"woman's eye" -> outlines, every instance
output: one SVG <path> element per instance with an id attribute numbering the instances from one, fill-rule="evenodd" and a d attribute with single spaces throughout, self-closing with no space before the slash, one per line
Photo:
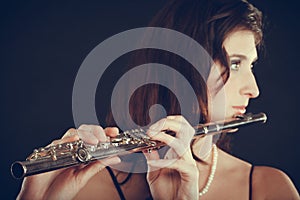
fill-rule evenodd
<path id="1" fill-rule="evenodd" d="M 238 71 L 240 67 L 240 63 L 242 62 L 238 61 L 231 61 L 230 69 L 236 71 Z"/>

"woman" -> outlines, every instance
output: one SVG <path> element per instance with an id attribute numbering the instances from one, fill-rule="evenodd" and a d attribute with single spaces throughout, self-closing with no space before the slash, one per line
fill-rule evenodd
<path id="1" fill-rule="evenodd" d="M 170 148 L 165 156 L 161 157 L 157 151 L 144 152 L 149 170 L 148 174 L 138 173 L 132 174 L 112 169 L 108 167 L 104 170 L 105 166 L 120 163 L 120 158 L 116 157 L 92 163 L 88 165 L 59 170 L 25 178 L 18 199 L 117 199 L 121 198 L 132 199 L 144 199 L 152 197 L 154 199 L 287 199 L 299 199 L 299 195 L 290 179 L 280 170 L 268 167 L 254 167 L 249 163 L 232 156 L 214 145 L 213 138 L 209 136 L 195 140 L 189 149 L 194 133 L 192 125 L 180 113 L 180 109 L 173 94 L 165 88 L 155 85 L 151 85 L 139 89 L 134 95 L 130 107 L 133 120 L 138 124 L 143 126 L 148 124 L 150 120 L 147 114 L 150 105 L 159 103 L 164 105 L 168 116 L 151 125 L 147 134 L 154 140 L 165 142 Z M 167 3 L 165 7 L 159 12 L 150 25 L 168 28 L 181 32 L 193 38 L 203 46 L 212 58 L 214 62 L 204 70 L 204 77 L 197 75 L 184 60 L 166 52 L 148 50 L 143 52 L 136 52 L 138 58 L 134 61 L 139 64 L 153 62 L 165 63 L 172 66 L 190 80 L 191 85 L 197 94 L 199 109 L 193 110 L 194 114 L 200 114 L 200 123 L 231 117 L 245 113 L 249 100 L 258 96 L 259 92 L 252 70 L 253 64 L 258 58 L 258 51 L 262 45 L 262 24 L 260 11 L 244 0 L 227 1 L 207 0 L 174 0 Z M 77 130 L 71 129 L 59 140 L 52 142 L 55 144 L 82 139 L 87 142 L 96 144 L 100 141 L 106 141 L 106 136 L 115 137 L 118 133 L 118 129 L 114 127 L 103 128 L 95 125 L 82 125 Z M 218 99 L 221 90 L 225 92 L 226 100 L 220 108 Z M 163 130 L 170 130 L 176 134 L 174 137 L 163 132 Z M 108 119 L 108 126 L 115 125 L 111 115 Z M 224 146 L 224 140 L 222 136 L 218 142 L 218 146 Z M 174 82 L 176 86 L 180 87 L 180 83 Z"/>

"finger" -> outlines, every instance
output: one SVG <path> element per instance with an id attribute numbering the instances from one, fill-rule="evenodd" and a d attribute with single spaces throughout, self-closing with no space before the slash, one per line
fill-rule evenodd
<path id="1" fill-rule="evenodd" d="M 106 127 L 104 130 L 104 131 L 106 135 L 112 137 L 117 137 L 115 136 L 119 135 L 119 129 L 116 127 Z"/>
<path id="2" fill-rule="evenodd" d="M 63 136 L 62 139 L 55 140 L 53 141 L 48 145 L 46 146 L 48 147 L 52 145 L 52 146 L 55 145 L 61 144 L 69 142 L 73 142 L 78 140 L 80 139 L 78 133 L 77 135 L 77 130 L 72 128 L 73 129 L 69 129 Z"/>
<path id="3" fill-rule="evenodd" d="M 192 179 L 196 174 L 194 173 L 198 172 L 198 170 L 195 162 L 187 162 L 183 160 L 179 160 L 175 159 L 169 160 L 162 159 L 158 160 L 148 160 L 147 162 L 149 166 L 159 168 L 163 168 L 172 169 L 178 171 L 181 175 L 182 178 L 187 178 Z"/>
<path id="4" fill-rule="evenodd" d="M 101 126 L 94 125 L 90 125 L 91 127 L 92 134 L 99 140 L 97 141 L 105 142 L 107 139 L 107 137 L 104 130 Z"/>
<path id="5" fill-rule="evenodd" d="M 160 168 L 164 168 L 163 171 L 169 170 L 173 170 L 177 171 L 180 176 L 181 189 L 183 190 L 190 191 L 194 191 L 194 194 L 191 196 L 197 197 L 195 198 L 191 197 L 191 199 L 197 199 L 198 195 L 199 187 L 198 183 L 199 179 L 199 172 L 198 170 L 195 162 L 188 162 L 181 160 L 150 160 L 152 161 L 148 161 L 148 166 L 150 166 Z M 147 177 L 150 184 L 154 182 L 156 178 L 160 177 L 159 176 L 159 172 L 161 172 L 162 170 L 157 170 L 156 173 L 157 177 L 154 176 L 155 172 L 153 172 L 149 173 Z"/>
<path id="6" fill-rule="evenodd" d="M 143 153 L 146 159 L 149 160 L 156 160 L 160 158 L 160 157 L 157 150 L 152 150 L 150 151 L 146 150 L 144 151 L 143 152 Z"/>
<path id="7" fill-rule="evenodd" d="M 71 137 L 77 135 L 78 135 L 78 133 L 76 129 L 75 128 L 72 128 L 68 129 L 66 133 L 62 136 L 62 139 L 69 137 Z"/>
<path id="8" fill-rule="evenodd" d="M 92 132 L 88 130 L 82 130 L 84 129 L 79 130 L 79 129 L 77 130 L 79 138 L 81 139 L 85 142 L 89 144 L 94 144 L 92 145 L 98 144 L 99 141 L 97 137 L 93 134 L 92 133 Z"/>
<path id="9" fill-rule="evenodd" d="M 177 159 L 159 159 L 155 160 L 147 160 L 147 164 L 150 166 L 158 169 L 163 168 L 169 168 L 169 166 L 173 164 L 175 162 L 176 162 Z"/>
<path id="10" fill-rule="evenodd" d="M 159 172 L 160 174 L 159 168 L 148 165 L 148 169 L 147 178 L 149 182 L 150 183 L 154 181 L 159 177 Z M 146 160 L 158 160 L 160 157 L 157 150 L 152 150 L 151 152 L 147 151 L 145 151 L 143 152 L 146 158 Z"/>
<path id="11" fill-rule="evenodd" d="M 171 147 L 176 153 L 179 157 L 183 156 L 186 151 L 190 148 L 190 145 L 186 143 L 183 143 L 181 139 L 180 141 L 179 139 L 172 136 L 163 132 L 159 132 L 157 133 L 156 133 L 152 136 L 150 135 L 151 139 L 159 141 L 164 143 Z M 150 132 L 149 132 L 149 134 L 153 134 Z"/>
<path id="12" fill-rule="evenodd" d="M 159 167 L 148 165 L 148 173 L 150 173 L 148 179 L 149 177 L 151 181 L 152 180 L 158 176 L 157 171 L 158 170 L 161 168 Z M 149 157 L 148 156 L 147 161 L 155 160 L 159 160 L 159 155 L 156 151 L 156 153 L 149 153 L 154 155 L 148 155 Z M 151 157 L 153 158 L 150 158 Z"/>
<path id="13" fill-rule="evenodd" d="M 181 126 L 181 124 L 177 121 L 171 118 L 164 118 L 160 120 L 155 123 L 149 127 L 149 130 L 154 131 L 171 130 L 175 132 L 179 131 Z"/>
<path id="14" fill-rule="evenodd" d="M 153 132 L 153 133 L 162 131 L 167 130 L 169 130 L 175 133 L 176 133 L 176 137 L 181 139 L 185 142 L 189 144 L 192 139 L 195 133 L 195 130 L 188 122 L 183 116 L 168 116 L 168 117 L 161 120 L 160 120 L 151 126 L 150 126 L 148 131 Z"/>
<path id="15" fill-rule="evenodd" d="M 167 116 L 167 123 L 164 125 L 167 126 L 169 125 L 169 129 L 176 132 L 176 137 L 183 140 L 184 141 L 190 143 L 195 134 L 195 130 L 183 116 L 179 115 L 175 116 Z"/>
<path id="16" fill-rule="evenodd" d="M 166 118 L 160 120 L 154 124 L 149 127 L 150 130 L 154 130 L 158 131 L 163 130 L 172 130 L 176 132 L 179 132 L 177 131 L 181 130 L 181 126 L 184 124 L 188 124 L 188 123 L 182 116 L 178 115 L 179 116 L 172 115 L 171 116 L 167 116 Z"/>
<path id="17" fill-rule="evenodd" d="M 106 134 L 105 133 L 102 127 L 97 125 L 88 125 L 84 124 L 82 125 L 77 129 L 79 130 L 83 130 L 87 132 L 88 132 L 88 135 L 89 133 L 91 137 L 94 136 L 97 140 L 97 144 L 100 140 L 101 141 L 103 142 L 107 140 Z"/>

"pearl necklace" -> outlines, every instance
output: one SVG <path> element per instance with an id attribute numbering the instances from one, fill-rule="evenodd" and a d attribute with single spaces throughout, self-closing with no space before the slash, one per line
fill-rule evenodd
<path id="1" fill-rule="evenodd" d="M 204 188 L 199 192 L 199 196 L 201 197 L 202 196 L 206 193 L 207 193 L 212 182 L 213 181 L 217 165 L 218 155 L 218 153 L 217 148 L 215 144 L 214 143 L 212 148 L 213 150 L 213 158 L 211 170 L 210 174 L 208 178 L 208 180 Z"/>

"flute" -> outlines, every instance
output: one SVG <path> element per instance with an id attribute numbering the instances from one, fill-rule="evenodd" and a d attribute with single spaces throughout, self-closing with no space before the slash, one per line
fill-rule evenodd
<path id="1" fill-rule="evenodd" d="M 86 144 L 81 140 L 43 147 L 34 150 L 33 153 L 28 156 L 25 161 L 15 161 L 11 166 L 11 173 L 14 178 L 19 179 L 28 176 L 67 167 L 79 165 L 83 163 L 86 164 L 93 161 L 115 156 L 120 156 L 132 153 L 139 152 L 146 150 L 157 149 L 166 145 L 162 142 L 151 140 L 147 135 L 145 129 L 134 129 L 120 133 L 117 137 L 109 138 L 106 142 L 100 142 L 96 145 Z M 265 123 L 267 119 L 266 113 L 250 114 L 238 116 L 229 120 L 211 123 L 201 124 L 194 127 L 195 131 L 194 139 L 201 137 L 223 133 L 247 125 L 259 122 Z M 166 134 L 171 132 L 166 130 Z"/>

